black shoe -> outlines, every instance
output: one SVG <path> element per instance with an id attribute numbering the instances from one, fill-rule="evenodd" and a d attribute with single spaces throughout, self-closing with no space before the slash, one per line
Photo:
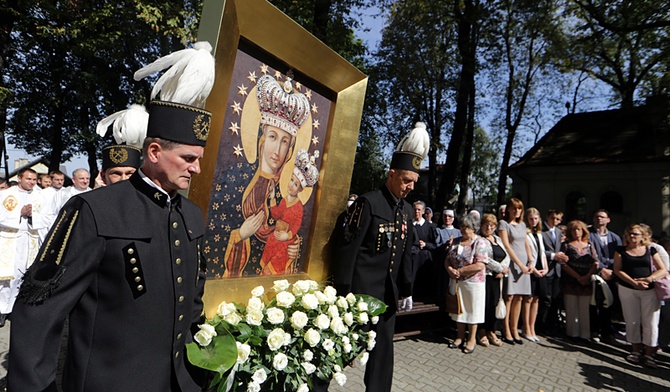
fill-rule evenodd
<path id="1" fill-rule="evenodd" d="M 471 349 L 467 349 L 467 347 L 465 346 L 463 346 L 462 351 L 464 354 L 470 354 L 474 352 L 475 351 L 476 345 Z"/>
<path id="2" fill-rule="evenodd" d="M 0 328 L 5 326 L 6 321 L 8 314 L 0 314 Z"/>
<path id="3" fill-rule="evenodd" d="M 523 340 L 519 339 L 513 339 L 514 343 L 521 345 L 523 344 Z"/>
<path id="4" fill-rule="evenodd" d="M 504 337 L 502 337 L 501 340 L 505 343 L 512 345 L 516 344 L 515 343 L 513 339 L 508 339 Z"/>

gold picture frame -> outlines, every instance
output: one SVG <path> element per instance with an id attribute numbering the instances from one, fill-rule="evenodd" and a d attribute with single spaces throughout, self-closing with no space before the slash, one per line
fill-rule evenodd
<path id="1" fill-rule="evenodd" d="M 216 278 L 210 275 L 206 283 L 204 299 L 206 316 L 212 315 L 221 301 L 246 301 L 253 287 L 263 285 L 268 289 L 276 279 L 287 279 L 292 282 L 299 279 L 326 280 L 329 269 L 324 258 L 324 248 L 334 227 L 338 215 L 345 210 L 368 78 L 365 75 L 265 0 L 207 0 L 204 4 L 198 39 L 208 41 L 213 45 L 216 61 L 216 81 L 205 108 L 212 112 L 212 122 L 204 158 L 201 163 L 201 173 L 193 178 L 188 195 L 203 211 L 209 230 L 231 229 L 225 223 L 228 216 L 222 213 L 213 215 L 213 200 L 221 195 L 216 194 L 215 172 L 219 176 L 223 169 L 222 162 L 237 151 L 242 166 L 250 165 L 241 159 L 241 145 L 228 145 L 228 138 L 238 130 L 230 128 L 232 123 L 226 116 L 231 117 L 233 89 L 245 88 L 240 100 L 248 98 L 245 83 L 235 84 L 239 77 L 242 54 L 251 58 L 244 64 L 252 64 L 254 59 L 279 72 L 277 81 L 284 82 L 289 76 L 302 88 L 327 101 L 328 112 L 319 114 L 325 118 L 318 131 L 324 134 L 319 144 L 309 143 L 310 155 L 318 145 L 318 182 L 309 196 L 309 218 L 304 235 L 307 240 L 301 245 L 302 263 L 299 272 L 281 275 L 259 275 L 230 278 Z M 206 251 L 224 255 L 223 246 L 206 246 Z"/>

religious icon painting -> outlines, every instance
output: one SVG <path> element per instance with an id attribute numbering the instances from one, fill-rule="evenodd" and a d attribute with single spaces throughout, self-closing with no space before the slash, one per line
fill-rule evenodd
<path id="1" fill-rule="evenodd" d="M 229 278 L 262 275 L 283 275 L 301 272 L 303 258 L 308 241 L 314 203 L 313 193 L 318 184 L 322 144 L 330 111 L 331 101 L 309 87 L 309 80 L 304 83 L 289 70 L 275 69 L 243 51 L 238 49 L 219 146 L 216 166 L 213 176 L 209 209 L 207 213 L 207 230 L 205 248 L 209 273 L 215 277 Z"/>

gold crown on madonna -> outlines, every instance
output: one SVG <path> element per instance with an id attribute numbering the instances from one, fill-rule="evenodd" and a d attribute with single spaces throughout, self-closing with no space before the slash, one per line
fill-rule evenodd
<path id="1" fill-rule="evenodd" d="M 319 173 L 314 161 L 319 157 L 319 152 L 317 149 L 311 157 L 305 149 L 301 149 L 296 153 L 295 166 L 293 172 L 299 180 L 303 188 L 307 186 L 311 187 L 315 185 L 318 180 Z"/>
<path id="2" fill-rule="evenodd" d="M 288 132 L 291 136 L 296 136 L 298 130 L 305 122 L 309 116 L 310 106 L 308 99 L 304 94 L 294 91 L 289 77 L 282 85 L 269 75 L 264 75 L 257 81 L 257 97 L 261 115 L 260 124 L 273 126 Z"/>

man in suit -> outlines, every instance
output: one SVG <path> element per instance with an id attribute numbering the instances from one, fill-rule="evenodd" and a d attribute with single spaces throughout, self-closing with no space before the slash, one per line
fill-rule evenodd
<path id="1" fill-rule="evenodd" d="M 334 283 L 338 293 L 345 295 L 349 292 L 371 295 L 385 302 L 388 307 L 375 327 L 377 334 L 377 343 L 371 354 L 367 364 L 364 379 L 367 391 L 390 392 L 393 376 L 393 339 L 395 320 L 399 298 L 403 297 L 403 307 L 411 311 L 412 304 L 412 267 L 411 248 L 413 243 L 412 208 L 404 199 L 414 187 L 419 177 L 420 164 L 428 151 L 428 143 L 404 143 L 411 140 L 428 139 L 424 124 L 418 123 L 416 127 L 394 153 L 386 182 L 380 189 L 366 193 L 356 199 L 349 219 L 345 226 L 340 248 L 338 252 L 341 261 L 335 266 Z M 407 145 L 414 144 L 414 149 Z"/>
<path id="2" fill-rule="evenodd" d="M 543 226 L 542 238 L 548 263 L 549 271 L 546 275 L 547 289 L 547 294 L 542 298 L 540 298 L 540 310 L 538 316 L 538 330 L 546 334 L 554 335 L 558 332 L 557 327 L 559 324 L 559 316 L 561 308 L 560 278 L 561 272 L 559 263 L 565 262 L 569 259 L 561 250 L 561 232 L 557 226 L 562 222 L 563 214 L 561 211 L 550 209 L 547 214 Z"/>
<path id="3" fill-rule="evenodd" d="M 57 391 L 56 375 L 64 321 L 69 320 L 68 349 L 62 380 L 62 390 L 86 392 L 142 391 L 147 392 L 200 392 L 203 387 L 202 372 L 190 366 L 186 358 L 186 344 L 193 341 L 192 333 L 201 319 L 206 266 L 203 248 L 205 227 L 201 209 L 178 192 L 188 188 L 192 176 L 200 172 L 199 161 L 203 155 L 212 114 L 189 102 L 169 102 L 154 99 L 151 103 L 147 135 L 143 148 L 143 165 L 130 179 L 74 196 L 62 208 L 35 262 L 25 275 L 12 324 L 9 356 L 8 385 L 11 391 Z"/>
<path id="4" fill-rule="evenodd" d="M 597 299 L 597 304 L 590 307 L 590 313 L 592 336 L 592 340 L 599 342 L 601 339 L 606 341 L 613 342 L 613 331 L 611 322 L 612 316 L 612 310 L 620 312 L 620 303 L 618 299 L 618 290 L 616 286 L 616 280 L 613 271 L 613 259 L 616 248 L 622 245 L 622 240 L 617 234 L 608 230 L 607 226 L 610 222 L 609 214 L 605 209 L 600 209 L 593 214 L 593 224 L 590 229 L 590 241 L 597 251 L 599 264 L 599 274 L 606 282 L 613 294 L 614 298 L 613 304 L 606 308 L 603 301 Z"/>
<path id="5" fill-rule="evenodd" d="M 437 232 L 434 224 L 423 216 L 426 209 L 425 201 L 415 201 L 413 205 L 414 218 L 413 222 L 415 237 L 414 241 L 413 264 L 413 299 L 417 299 L 425 302 L 434 302 L 436 299 L 438 283 L 436 277 L 437 270 L 433 262 L 433 253 L 436 249 L 437 236 Z"/>

